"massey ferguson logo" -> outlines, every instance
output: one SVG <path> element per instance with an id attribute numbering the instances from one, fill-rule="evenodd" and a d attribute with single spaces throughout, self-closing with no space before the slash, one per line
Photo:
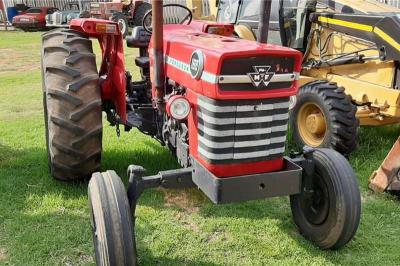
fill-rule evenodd
<path id="1" fill-rule="evenodd" d="M 250 77 L 250 78 L 252 82 L 255 87 L 259 87 L 261 83 L 262 84 L 266 87 L 268 86 L 272 78 L 275 74 L 274 72 L 269 72 L 269 71 L 271 68 L 271 66 L 253 66 L 255 72 L 246 74 Z"/>

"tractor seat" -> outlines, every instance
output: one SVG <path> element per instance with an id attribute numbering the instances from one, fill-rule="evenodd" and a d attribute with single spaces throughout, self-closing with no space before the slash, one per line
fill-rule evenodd
<path id="1" fill-rule="evenodd" d="M 142 26 L 138 26 L 134 28 L 133 29 L 131 36 L 130 36 L 126 38 L 127 46 L 133 48 L 147 48 L 149 45 L 151 37 L 151 34 L 145 31 L 143 27 Z"/>
<path id="2" fill-rule="evenodd" d="M 149 68 L 149 57 L 147 56 L 139 56 L 141 57 L 136 57 L 135 59 L 135 63 L 138 67 L 143 68 Z"/>

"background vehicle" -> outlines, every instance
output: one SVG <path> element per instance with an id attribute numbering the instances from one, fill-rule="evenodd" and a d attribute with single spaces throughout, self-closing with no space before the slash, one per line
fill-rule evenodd
<path id="1" fill-rule="evenodd" d="M 31 8 L 25 11 L 21 14 L 14 17 L 12 23 L 14 27 L 20 28 L 25 31 L 27 30 L 40 29 L 45 29 L 46 27 L 46 16 L 52 14 L 59 9 L 51 7 L 42 7 L 40 8 Z"/>
<path id="2" fill-rule="evenodd" d="M 115 22 L 92 19 L 76 19 L 71 21 L 70 29 L 49 32 L 43 36 L 42 64 L 46 134 L 49 163 L 52 175 L 57 179 L 68 180 L 87 177 L 99 169 L 102 149 L 102 110 L 106 111 L 109 122 L 118 128 L 122 125 L 128 130 L 134 127 L 156 139 L 169 149 L 183 168 L 162 172 L 153 176 L 143 176 L 144 168 L 132 165 L 128 167 L 129 185 L 127 193 L 120 178 L 112 171 L 94 173 L 88 185 L 96 260 L 99 265 L 136 265 L 136 257 L 133 214 L 138 200 L 144 189 L 154 187 L 176 188 L 199 187 L 215 204 L 259 199 L 290 194 L 293 217 L 302 234 L 323 249 L 339 249 L 354 237 L 360 220 L 360 196 L 356 177 L 347 160 L 334 150 L 304 148 L 302 156 L 284 157 L 288 117 L 289 97 L 295 95 L 298 88 L 296 72 L 300 72 L 302 55 L 296 50 L 234 38 L 232 25 L 210 22 L 192 21 L 193 15 L 190 9 L 177 4 L 165 6 L 183 9 L 187 12 L 176 24 L 163 26 L 163 10 L 162 1 L 153 0 L 152 5 L 153 11 L 143 18 L 142 27 L 135 27 L 131 37 L 127 38 L 127 47 L 140 49 L 134 63 L 141 69 L 141 79 L 133 81 L 130 73 L 126 71 L 123 56 L 123 39 Z M 101 44 L 103 60 L 98 74 L 91 43 L 87 36 L 97 38 Z M 148 16 L 152 16 L 152 26 L 146 24 Z M 269 13 L 268 5 L 263 5 L 264 13 Z"/>
<path id="3" fill-rule="evenodd" d="M 141 26 L 144 15 L 151 9 L 151 5 L 149 1 L 137 0 L 132 1 L 121 1 L 90 3 L 90 11 L 91 17 L 101 19 L 110 20 L 118 23 L 120 29 L 124 37 L 128 35 L 129 27 Z M 185 3 L 187 7 L 191 10 L 195 19 L 210 20 L 215 20 L 215 17 L 217 8 L 216 1 L 214 0 L 209 1 L 207 5 L 204 4 L 205 2 L 201 0 L 186 0 Z M 164 16 L 166 22 L 170 22 L 180 17 L 183 14 L 179 14 L 180 11 L 173 8 L 166 8 Z"/>
<path id="4" fill-rule="evenodd" d="M 53 14 L 46 16 L 46 26 L 51 28 L 62 27 L 68 27 L 69 24 L 72 19 L 82 17 L 88 17 L 90 16 L 89 11 L 88 13 L 90 1 L 77 1 L 75 2 L 70 2 L 65 4 L 61 11 L 54 12 Z"/>
<path id="5" fill-rule="evenodd" d="M 297 49 L 305 53 L 300 81 L 302 85 L 293 112 L 291 123 L 295 140 L 313 147 L 331 147 L 346 155 L 351 153 L 356 147 L 358 125 L 380 125 L 398 123 L 400 118 L 399 107 L 399 95 L 397 76 L 399 57 L 396 40 L 400 34 L 396 14 L 399 10 L 389 6 L 371 1 L 340 1 L 278 1 L 273 1 L 274 14 L 280 14 L 278 25 L 274 19 L 271 22 L 269 42 L 279 44 Z M 259 16 L 255 7 L 259 1 L 222 1 L 219 6 L 218 21 L 225 21 L 224 13 L 228 8 L 232 14 L 231 22 L 237 24 L 236 33 L 241 37 L 255 40 L 258 33 L 256 27 Z M 236 5 L 226 6 L 228 2 Z"/>
<path id="6" fill-rule="evenodd" d="M 91 17 L 100 19 L 111 20 L 118 23 L 120 29 L 124 38 L 129 32 L 129 27 L 141 26 L 142 19 L 146 12 L 151 9 L 151 4 L 147 3 L 149 2 L 135 0 L 133 1 L 121 1 L 90 3 L 90 13 Z"/>

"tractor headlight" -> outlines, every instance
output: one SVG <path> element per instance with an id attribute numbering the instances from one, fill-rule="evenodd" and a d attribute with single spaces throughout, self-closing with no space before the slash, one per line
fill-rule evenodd
<path id="1" fill-rule="evenodd" d="M 295 96 L 290 96 L 289 101 L 289 110 L 292 110 L 295 106 L 297 102 L 297 97 Z"/>
<path id="2" fill-rule="evenodd" d="M 167 103 L 167 113 L 173 118 L 177 120 L 183 120 L 187 118 L 190 112 L 191 108 L 189 101 L 183 96 L 179 95 L 175 95 L 170 98 Z"/>

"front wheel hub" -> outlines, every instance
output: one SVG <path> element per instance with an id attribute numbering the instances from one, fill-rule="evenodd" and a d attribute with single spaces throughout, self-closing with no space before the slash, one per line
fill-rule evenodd
<path id="1" fill-rule="evenodd" d="M 302 200 L 302 207 L 304 214 L 306 218 L 311 224 L 318 225 L 324 223 L 327 218 L 329 214 L 329 195 L 328 188 L 326 184 L 321 177 L 317 176 L 314 181 L 314 188 L 310 195 L 305 195 Z"/>

